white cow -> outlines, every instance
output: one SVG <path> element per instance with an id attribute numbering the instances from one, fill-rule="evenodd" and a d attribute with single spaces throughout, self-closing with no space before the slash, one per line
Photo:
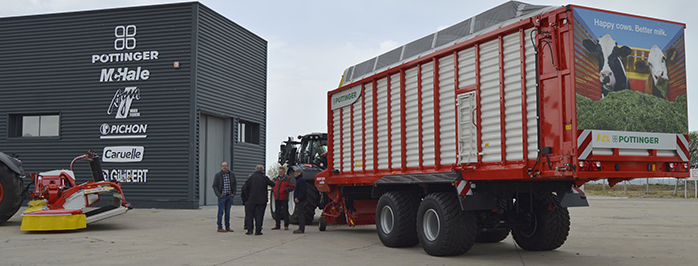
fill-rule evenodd
<path id="1" fill-rule="evenodd" d="M 672 62 L 675 55 L 675 49 L 669 49 L 665 54 L 657 45 L 653 45 L 650 50 L 647 61 L 637 61 L 635 65 L 637 70 L 649 72 L 649 76 L 645 84 L 645 93 L 654 95 L 655 96 L 666 99 L 668 91 L 669 78 L 668 73 L 668 65 Z"/>

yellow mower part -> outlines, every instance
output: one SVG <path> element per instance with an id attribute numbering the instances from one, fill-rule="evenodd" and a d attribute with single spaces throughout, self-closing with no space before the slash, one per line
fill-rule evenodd
<path id="1" fill-rule="evenodd" d="M 86 228 L 86 217 L 83 213 L 78 215 L 23 215 L 20 231 L 52 231 L 73 230 Z"/>
<path id="2" fill-rule="evenodd" d="M 25 214 L 43 210 L 43 207 L 47 205 L 47 202 L 43 200 L 33 200 L 28 203 L 28 207 L 24 212 Z"/>

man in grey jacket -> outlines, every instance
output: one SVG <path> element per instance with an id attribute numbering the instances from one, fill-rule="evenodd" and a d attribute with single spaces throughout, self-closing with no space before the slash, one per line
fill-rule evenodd
<path id="1" fill-rule="evenodd" d="M 223 169 L 214 176 L 213 189 L 215 194 L 218 198 L 218 205 L 217 224 L 218 228 L 217 232 L 233 232 L 230 226 L 230 211 L 236 191 L 236 179 L 234 174 L 228 170 L 228 162 L 222 162 L 221 169 Z M 225 230 L 222 226 L 222 217 L 225 213 Z"/>

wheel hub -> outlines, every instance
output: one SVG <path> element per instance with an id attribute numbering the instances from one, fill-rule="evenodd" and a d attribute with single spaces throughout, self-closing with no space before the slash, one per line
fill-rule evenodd
<path id="1" fill-rule="evenodd" d="M 434 241 L 437 239 L 440 232 L 440 219 L 438 213 L 433 209 L 428 209 L 425 213 L 423 220 L 423 229 L 425 237 L 429 241 Z"/>
<path id="2" fill-rule="evenodd" d="M 381 209 L 380 216 L 380 220 L 381 230 L 386 234 L 390 234 L 392 231 L 394 227 L 394 214 L 392 208 L 386 205 Z"/>

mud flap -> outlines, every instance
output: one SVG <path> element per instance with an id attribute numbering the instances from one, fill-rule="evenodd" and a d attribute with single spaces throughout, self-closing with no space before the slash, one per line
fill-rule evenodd
<path id="1" fill-rule="evenodd" d="M 586 195 L 585 195 L 583 186 L 578 188 L 576 185 L 572 185 L 570 191 L 558 194 L 559 199 L 562 207 L 584 207 L 589 206 Z"/>

